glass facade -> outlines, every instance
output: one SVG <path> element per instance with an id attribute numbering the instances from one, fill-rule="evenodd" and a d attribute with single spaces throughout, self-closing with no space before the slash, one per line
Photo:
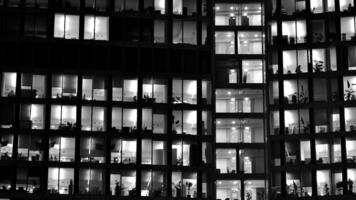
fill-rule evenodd
<path id="1" fill-rule="evenodd" d="M 0 200 L 45 199 L 214 199 L 219 200 L 346 199 L 354 199 L 356 175 L 356 103 L 356 58 L 356 19 L 355 0 L 167 0 L 0 0 L 0 163 L 0 193 Z"/>

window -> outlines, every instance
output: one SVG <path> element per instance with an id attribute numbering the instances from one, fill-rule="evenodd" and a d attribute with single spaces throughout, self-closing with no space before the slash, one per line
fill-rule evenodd
<path id="1" fill-rule="evenodd" d="M 55 194 L 73 194 L 74 188 L 74 169 L 72 168 L 57 168 L 51 167 L 49 168 L 48 169 L 48 184 L 47 189 L 50 193 Z"/>
<path id="2" fill-rule="evenodd" d="M 136 164 L 136 158 L 137 144 L 136 140 L 128 140 L 116 139 L 112 139 L 111 142 L 111 163 L 128 164 Z"/>
<path id="3" fill-rule="evenodd" d="M 42 138 L 38 136 L 24 135 L 19 135 L 18 138 L 18 153 L 17 158 L 18 160 L 35 161 L 41 161 L 43 160 L 44 150 L 44 145 L 42 142 Z"/>
<path id="4" fill-rule="evenodd" d="M 259 119 L 217 119 L 216 130 L 216 142 L 219 143 L 264 143 L 264 133 L 263 120 Z"/>
<path id="5" fill-rule="evenodd" d="M 26 168 L 20 167 L 17 169 L 16 180 L 16 190 L 20 192 L 35 193 L 39 193 L 40 187 L 41 178 L 42 174 L 42 169 L 39 167 L 34 167 L 33 166 Z"/>
<path id="6" fill-rule="evenodd" d="M 144 3 L 144 10 L 149 13 L 160 14 L 165 14 L 165 0 L 145 0 Z"/>
<path id="7" fill-rule="evenodd" d="M 306 41 L 307 36 L 306 21 L 304 20 L 299 20 L 297 21 L 286 21 L 282 22 L 282 41 L 284 44 L 288 44 L 305 43 Z"/>
<path id="8" fill-rule="evenodd" d="M 237 172 L 236 155 L 237 157 L 236 150 L 234 149 L 216 149 L 216 168 L 221 171 L 219 172 L 222 174 L 236 174 Z"/>
<path id="9" fill-rule="evenodd" d="M 197 43 L 197 31 L 196 22 L 192 21 L 186 21 L 178 20 L 174 20 L 173 23 L 173 31 L 172 35 L 173 39 L 173 44 L 189 44 L 196 45 Z"/>
<path id="10" fill-rule="evenodd" d="M 216 193 L 217 199 L 222 199 L 220 200 L 229 199 L 241 199 L 242 195 L 241 186 L 241 181 L 237 180 L 217 180 Z"/>
<path id="11" fill-rule="evenodd" d="M 44 8 L 48 8 L 48 0 L 26 0 L 26 7 Z"/>
<path id="12" fill-rule="evenodd" d="M 195 16 L 197 11 L 197 7 L 196 2 L 197 4 L 196 0 L 173 0 L 173 14 L 178 15 L 191 16 Z"/>
<path id="13" fill-rule="evenodd" d="M 356 93 L 355 95 L 356 87 L 356 76 L 347 76 L 343 78 L 344 85 L 343 83 L 344 90 L 344 100 L 347 101 L 355 101 L 356 99 Z"/>
<path id="14" fill-rule="evenodd" d="M 269 84 L 269 95 L 270 93 L 269 97 L 270 97 L 269 103 L 272 104 L 278 104 L 279 102 L 279 85 L 278 81 L 275 80 L 275 81 L 272 82 L 272 80 Z"/>
<path id="15" fill-rule="evenodd" d="M 82 82 L 82 97 L 84 100 L 88 100 L 105 101 L 107 97 L 106 88 L 106 83 L 104 78 L 100 77 L 96 77 L 84 76 Z"/>
<path id="16" fill-rule="evenodd" d="M 11 102 L 0 101 L 0 111 L 1 109 L 0 116 L 0 128 L 4 128 L 8 129 L 13 127 L 13 123 L 15 122 L 15 103 Z"/>
<path id="17" fill-rule="evenodd" d="M 81 125 L 81 130 L 86 131 L 98 131 L 103 132 L 101 131 L 106 131 L 106 108 L 102 107 L 83 106 L 82 109 L 81 116 L 82 114 Z"/>
<path id="18" fill-rule="evenodd" d="M 202 135 L 211 135 L 212 133 L 212 123 L 213 125 L 212 119 L 213 121 L 212 116 L 212 112 L 208 110 L 203 110 L 202 113 Z"/>
<path id="19" fill-rule="evenodd" d="M 197 198 L 197 173 L 193 172 L 177 172 L 173 171 L 172 174 L 172 197 L 180 197 L 193 198 Z"/>
<path id="20" fill-rule="evenodd" d="M 237 70 L 233 69 L 230 69 L 229 72 L 229 84 L 237 84 L 238 76 Z"/>
<path id="21" fill-rule="evenodd" d="M 285 125 L 285 134 L 305 134 L 309 133 L 310 129 L 309 116 L 309 110 L 304 109 L 306 110 L 286 110 L 284 111 Z"/>
<path id="22" fill-rule="evenodd" d="M 105 176 L 105 174 L 103 170 L 99 169 L 94 169 L 88 168 L 90 169 L 80 169 L 79 172 L 79 193 L 82 194 L 104 194 Z"/>
<path id="23" fill-rule="evenodd" d="M 0 183 L 1 191 L 7 191 L 11 189 L 11 184 L 13 169 L 9 166 L 1 166 L 0 169 L 1 171 L 5 171 L 10 173 L 2 173 L 0 177 Z M 11 200 L 9 199 L 4 199 L 7 200 Z"/>
<path id="24" fill-rule="evenodd" d="M 144 133 L 165 134 L 167 130 L 167 120 L 166 113 L 163 111 L 159 109 L 153 109 L 153 110 L 149 108 L 143 108 L 142 111 L 142 127 L 143 133 Z"/>
<path id="25" fill-rule="evenodd" d="M 58 162 L 74 162 L 75 160 L 75 138 L 65 137 L 50 137 L 49 142 L 49 161 Z"/>
<path id="26" fill-rule="evenodd" d="M 54 21 L 54 36 L 55 38 L 74 39 L 79 39 L 79 16 L 75 15 L 59 14 L 55 14 Z"/>
<path id="27" fill-rule="evenodd" d="M 225 89 L 219 89 L 217 90 L 216 91 L 216 108 L 215 108 L 217 113 L 256 113 L 263 112 L 263 99 L 262 90 L 252 89 L 243 89 L 239 90 Z"/>
<path id="28" fill-rule="evenodd" d="M 54 74 L 52 77 L 52 98 L 59 98 L 72 99 L 77 97 L 77 96 L 78 87 L 77 89 L 78 79 L 76 75 L 64 75 Z"/>
<path id="29" fill-rule="evenodd" d="M 124 86 L 123 99 L 123 101 L 131 102 L 133 101 L 137 101 L 137 92 L 138 88 L 137 79 L 127 80 L 125 79 L 123 82 Z"/>
<path id="30" fill-rule="evenodd" d="M 356 180 L 356 169 L 354 168 L 348 168 L 347 171 L 347 175 L 348 187 L 348 191 L 354 193 L 356 192 L 356 190 L 354 186 L 353 188 L 353 184 Z"/>
<path id="31" fill-rule="evenodd" d="M 173 79 L 172 99 L 174 104 L 178 104 L 182 103 L 189 104 L 196 104 L 197 102 L 197 81 L 195 80 L 187 80 L 177 79 Z"/>
<path id="32" fill-rule="evenodd" d="M 160 171 L 142 171 L 141 174 L 141 197 L 145 197 L 149 196 L 154 197 L 162 197 L 165 195 L 164 192 L 164 188 L 168 187 L 166 182 L 167 180 L 165 173 Z"/>
<path id="33" fill-rule="evenodd" d="M 261 13 L 262 9 L 262 5 L 260 4 L 216 4 L 215 9 L 215 23 L 216 25 L 231 26 L 260 26 L 262 23 L 262 17 Z"/>
<path id="34" fill-rule="evenodd" d="M 355 117 L 354 112 L 356 112 L 356 108 L 352 107 L 347 107 L 349 108 L 345 108 L 345 127 L 346 131 L 356 131 L 356 115 Z"/>
<path id="35" fill-rule="evenodd" d="M 27 98 L 45 98 L 46 96 L 46 76 L 44 75 L 38 75 L 26 73 L 24 73 L 22 74 L 21 83 L 21 96 Z"/>
<path id="36" fill-rule="evenodd" d="M 11 160 L 13 152 L 13 139 L 14 139 L 13 135 L 7 134 L 3 134 L 1 135 L 0 136 L 0 160 Z"/>
<path id="37" fill-rule="evenodd" d="M 218 31 L 216 32 L 215 33 L 215 53 L 218 54 L 235 54 L 235 33 L 231 31 Z"/>
<path id="38" fill-rule="evenodd" d="M 271 135 L 279 135 L 280 133 L 280 116 L 279 111 L 272 111 L 270 115 L 270 129 L 271 127 L 270 131 Z"/>
<path id="39" fill-rule="evenodd" d="M 295 14 L 304 13 L 306 9 L 306 1 L 304 0 L 282 0 L 281 3 L 281 14 L 284 15 L 293 15 Z"/>
<path id="40" fill-rule="evenodd" d="M 197 135 L 197 111 L 193 110 L 186 110 L 182 111 L 178 110 L 175 110 L 171 113 L 173 114 L 172 125 L 172 130 L 173 134 L 180 134 L 187 135 L 185 134 L 193 135 Z"/>
<path id="41" fill-rule="evenodd" d="M 246 174 L 257 173 L 261 174 L 265 172 L 265 167 L 264 162 L 265 164 L 264 154 L 264 150 L 254 149 L 242 149 L 244 150 L 239 150 L 239 170 L 244 172 Z"/>
<path id="42" fill-rule="evenodd" d="M 167 84 L 165 80 L 158 80 L 148 79 L 144 79 L 142 88 L 143 86 L 142 98 L 144 102 L 151 103 L 166 103 L 167 101 Z"/>
<path id="43" fill-rule="evenodd" d="M 45 127 L 45 107 L 44 105 L 36 104 L 21 104 L 20 109 L 20 119 L 19 124 L 20 128 L 27 129 L 44 129 Z"/>
<path id="44" fill-rule="evenodd" d="M 85 16 L 84 21 L 84 39 L 89 40 L 105 40 L 105 41 L 109 40 L 109 19 L 108 17 L 90 16 Z"/>
<path id="45" fill-rule="evenodd" d="M 38 14 L 38 15 L 31 14 L 27 14 L 25 17 L 24 24 L 24 36 L 29 37 L 47 38 L 47 16 Z"/>
<path id="46" fill-rule="evenodd" d="M 243 73 L 242 78 L 242 83 L 263 83 L 264 81 L 264 73 L 263 64 L 262 60 L 243 60 L 242 63 L 242 69 Z"/>
<path id="47" fill-rule="evenodd" d="M 107 0 L 85 0 L 85 8 L 89 10 L 104 11 L 106 11 L 108 9 L 108 5 Z"/>
<path id="48" fill-rule="evenodd" d="M 54 7 L 58 9 L 58 8 L 61 9 L 75 10 L 78 10 L 80 7 L 80 0 L 56 0 L 54 4 Z"/>
<path id="49" fill-rule="evenodd" d="M 340 11 L 348 11 L 353 9 L 354 5 L 354 1 L 352 0 L 339 0 Z"/>
<path id="50" fill-rule="evenodd" d="M 308 72 L 308 64 L 310 61 L 307 50 L 285 50 L 287 51 L 283 51 L 283 73 L 285 74 L 300 73 L 304 73 Z"/>
<path id="51" fill-rule="evenodd" d="M 202 102 L 203 104 L 207 104 L 210 105 L 212 101 L 212 86 L 211 81 L 205 80 L 203 80 L 202 83 Z"/>
<path id="52" fill-rule="evenodd" d="M 179 166 L 195 166 L 199 164 L 200 164 L 198 160 L 198 152 L 200 151 L 196 142 L 190 141 L 177 140 L 172 142 L 172 165 Z"/>
<path id="53" fill-rule="evenodd" d="M 327 196 L 331 195 L 331 177 L 330 170 L 317 170 L 316 178 L 317 182 L 318 194 L 316 195 L 321 196 Z"/>
<path id="54" fill-rule="evenodd" d="M 124 11 L 131 12 L 138 11 L 139 7 L 139 0 L 115 0 L 115 12 L 119 12 Z"/>
<path id="55" fill-rule="evenodd" d="M 12 97 L 16 95 L 16 90 L 17 78 L 17 74 L 14 72 L 3 72 L 2 75 L 2 79 L 1 96 L 4 97 Z"/>
<path id="56" fill-rule="evenodd" d="M 316 1 L 312 1 L 311 0 L 310 5 L 311 12 L 315 14 L 322 13 L 324 12 L 324 9 L 323 0 L 314 0 Z"/>
<path id="57" fill-rule="evenodd" d="M 165 43 L 166 41 L 165 32 L 166 32 L 165 28 L 166 29 L 165 21 L 163 20 L 154 20 L 154 38 L 153 42 L 156 43 Z"/>
<path id="58" fill-rule="evenodd" d="M 70 130 L 74 129 L 76 126 L 76 113 L 77 111 L 76 106 L 62 105 L 51 105 L 51 114 L 50 129 Z"/>
<path id="59" fill-rule="evenodd" d="M 339 20 L 341 20 L 341 25 L 340 23 L 341 29 L 341 39 L 342 41 L 351 40 L 355 40 L 355 17 L 343 17 Z"/>
<path id="60" fill-rule="evenodd" d="M 142 160 L 141 158 L 142 164 L 151 165 L 166 165 L 167 163 L 167 147 L 166 142 L 162 141 L 154 141 L 147 139 L 143 139 L 142 142 Z"/>
<path id="61" fill-rule="evenodd" d="M 300 141 L 300 164 L 309 164 L 311 161 L 311 148 L 310 144 L 311 145 L 310 141 Z"/>
<path id="62" fill-rule="evenodd" d="M 136 195 L 136 172 L 134 171 L 123 171 L 110 173 L 110 182 L 111 194 L 114 196 L 130 196 L 132 197 Z"/>
<path id="63" fill-rule="evenodd" d="M 245 199 L 251 199 L 251 197 L 257 197 L 261 196 L 262 198 L 266 195 L 265 192 L 266 184 L 264 180 L 244 180 L 244 191 Z"/>
<path id="64" fill-rule="evenodd" d="M 264 36 L 265 35 L 261 32 L 238 32 L 238 54 L 263 54 L 264 52 L 264 45 L 262 45 Z"/>
<path id="65" fill-rule="evenodd" d="M 309 94 L 308 96 L 309 91 L 308 80 L 306 79 L 300 79 L 296 80 L 285 80 L 283 81 L 284 95 L 284 103 L 287 104 L 287 103 L 291 104 L 304 103 L 308 103 L 309 101 Z"/>
<path id="66" fill-rule="evenodd" d="M 80 144 L 80 156 L 81 162 L 100 163 L 105 163 L 105 143 L 104 139 L 100 138 L 90 137 L 81 137 Z"/>

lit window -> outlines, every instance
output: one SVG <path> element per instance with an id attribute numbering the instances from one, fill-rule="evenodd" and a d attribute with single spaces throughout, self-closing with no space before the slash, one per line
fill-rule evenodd
<path id="1" fill-rule="evenodd" d="M 22 104 L 20 108 L 20 120 L 19 124 L 20 128 L 27 129 L 44 129 L 45 121 L 45 107 L 44 105 L 36 104 Z"/>
<path id="2" fill-rule="evenodd" d="M 79 172 L 79 193 L 82 194 L 104 194 L 105 174 L 102 169 L 94 169 L 88 168 L 90 169 L 80 169 Z"/>
<path id="3" fill-rule="evenodd" d="M 74 169 L 70 168 L 55 168 L 51 167 L 49 168 L 48 169 L 48 184 L 47 189 L 49 193 L 56 194 L 73 194 L 74 190 Z"/>
<path id="4" fill-rule="evenodd" d="M 75 160 L 75 138 L 63 137 L 50 137 L 49 140 L 49 161 L 58 162 L 74 162 Z"/>
<path id="5" fill-rule="evenodd" d="M 220 173 L 225 174 L 235 174 L 237 173 L 236 158 L 236 150 L 234 149 L 217 149 L 216 152 L 216 167 L 219 171 L 220 169 Z"/>
<path id="6" fill-rule="evenodd" d="M 57 14 L 55 14 L 54 23 L 54 36 L 55 38 L 74 39 L 79 39 L 79 16 L 75 15 Z"/>
<path id="7" fill-rule="evenodd" d="M 242 83 L 262 83 L 264 82 L 263 73 L 263 61 L 261 60 L 243 60 L 242 63 L 242 69 L 243 73 L 242 78 Z"/>
<path id="8" fill-rule="evenodd" d="M 217 180 L 216 183 L 217 181 L 216 191 L 217 199 L 221 199 L 224 200 L 229 199 L 232 197 L 236 198 L 237 199 L 241 199 L 242 194 L 241 187 L 241 181 L 237 180 Z"/>
<path id="9" fill-rule="evenodd" d="M 354 5 L 354 1 L 352 0 L 339 0 L 340 11 L 349 11 L 353 9 Z"/>
<path id="10" fill-rule="evenodd" d="M 238 32 L 238 54 L 263 54 L 264 52 L 262 42 L 264 38 L 264 34 L 261 32 Z"/>
<path id="11" fill-rule="evenodd" d="M 177 172 L 173 171 L 172 174 L 172 197 L 180 197 L 193 198 L 197 198 L 197 173 L 195 172 Z M 185 187 L 188 189 L 183 189 Z M 189 184 L 189 190 L 188 187 L 187 187 Z"/>
<path id="12" fill-rule="evenodd" d="M 21 79 L 21 95 L 22 97 L 33 98 L 45 98 L 46 96 L 46 76 L 44 75 L 38 75 L 26 73 L 23 73 Z"/>
<path id="13" fill-rule="evenodd" d="M 101 77 L 96 77 L 84 76 L 82 82 L 82 98 L 85 100 L 106 101 L 106 88 L 105 79 Z"/>
<path id="14" fill-rule="evenodd" d="M 136 140 L 128 140 L 116 139 L 112 139 L 111 142 L 111 163 L 130 164 L 135 164 L 136 162 L 136 153 L 137 149 L 136 148 L 137 144 Z"/>
<path id="15" fill-rule="evenodd" d="M 167 149 L 166 144 L 164 141 L 154 141 L 146 139 L 145 139 L 143 140 L 142 141 L 142 158 L 141 160 L 142 164 L 151 165 L 165 165 L 167 161 L 167 157 L 166 153 Z"/>
<path id="16" fill-rule="evenodd" d="M 51 115 L 50 128 L 52 129 L 69 130 L 73 130 L 76 126 L 76 106 L 60 105 L 52 105 L 51 108 Z"/>
<path id="17" fill-rule="evenodd" d="M 100 138 L 90 137 L 81 137 L 80 142 L 80 160 L 81 162 L 98 163 L 105 163 L 105 143 L 104 139 Z"/>
<path id="18" fill-rule="evenodd" d="M 0 147 L 0 160 L 11 160 L 13 153 L 13 139 L 14 139 L 13 135 L 7 134 L 4 134 L 0 135 L 0 142 L 1 140 Z"/>
<path id="19" fill-rule="evenodd" d="M 64 98 L 71 99 L 76 98 L 77 94 L 77 91 L 78 79 L 76 75 L 66 75 L 54 74 L 52 77 L 52 98 Z"/>
<path id="20" fill-rule="evenodd" d="M 173 14 L 178 15 L 193 16 L 197 14 L 196 11 L 197 9 L 196 0 L 173 0 Z"/>
<path id="21" fill-rule="evenodd" d="M 339 20 L 341 21 L 340 27 L 341 25 L 341 40 L 343 41 L 350 40 L 354 40 L 355 38 L 355 17 L 343 17 Z"/>
<path id="22" fill-rule="evenodd" d="M 109 38 L 109 18 L 107 17 L 89 16 L 85 16 L 84 31 L 84 39 L 89 40 L 106 40 L 106 42 Z"/>
<path id="23" fill-rule="evenodd" d="M 2 75 L 2 79 L 1 96 L 4 97 L 11 97 L 16 95 L 16 88 L 17 80 L 17 76 L 15 72 L 3 72 Z"/>
<path id="24" fill-rule="evenodd" d="M 18 160 L 37 161 L 42 161 L 43 159 L 44 151 L 42 138 L 40 136 L 32 135 L 19 135 L 18 140 L 18 153 L 17 158 Z"/>
<path id="25" fill-rule="evenodd" d="M 81 116 L 82 114 L 81 125 L 81 130 L 86 131 L 99 131 L 101 132 L 106 130 L 106 109 L 103 107 L 99 107 L 83 106 Z"/>
<path id="26" fill-rule="evenodd" d="M 225 31 L 224 32 L 220 31 L 215 33 L 215 53 L 218 54 L 235 54 L 235 33 L 230 31 L 229 32 Z"/>
<path id="27" fill-rule="evenodd" d="M 111 173 L 110 176 L 110 182 L 111 194 L 114 196 L 135 196 L 136 188 L 136 172 L 134 171 L 128 171 L 124 170 L 126 171 L 115 172 Z"/>

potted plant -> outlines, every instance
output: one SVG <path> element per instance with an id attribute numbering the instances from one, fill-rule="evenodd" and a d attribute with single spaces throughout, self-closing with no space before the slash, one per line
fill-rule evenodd
<path id="1" fill-rule="evenodd" d="M 191 198 L 190 190 L 193 184 L 190 182 L 186 182 L 185 185 L 186 183 L 187 191 L 187 198 Z"/>
<path id="2" fill-rule="evenodd" d="M 351 87 L 351 85 L 349 81 L 347 81 L 347 89 L 345 91 L 345 100 L 348 101 L 354 100 L 354 92 L 355 92 Z"/>
<path id="3" fill-rule="evenodd" d="M 176 190 L 176 197 L 181 197 L 182 186 L 182 182 L 180 181 L 176 184 L 172 183 Z"/>

